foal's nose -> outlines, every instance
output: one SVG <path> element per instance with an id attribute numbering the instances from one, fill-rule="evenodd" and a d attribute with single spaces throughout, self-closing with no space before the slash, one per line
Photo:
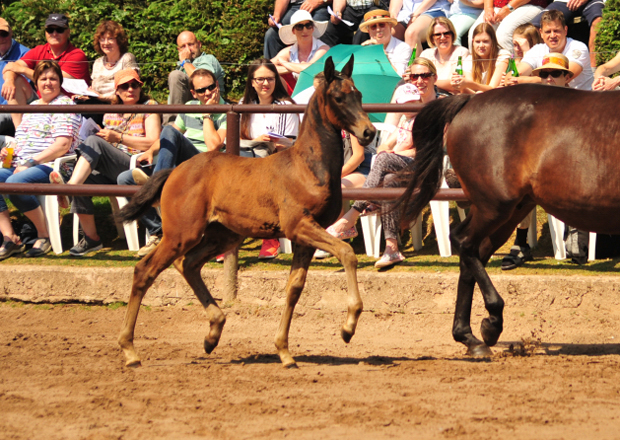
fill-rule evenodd
<path id="1" fill-rule="evenodd" d="M 363 133 L 365 139 L 369 141 L 367 142 L 371 142 L 374 137 L 376 133 L 376 129 L 373 127 L 369 128 L 366 128 Z"/>

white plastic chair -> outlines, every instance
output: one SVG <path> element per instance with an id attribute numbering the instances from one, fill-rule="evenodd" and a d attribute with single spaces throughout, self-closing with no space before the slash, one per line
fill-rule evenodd
<path id="1" fill-rule="evenodd" d="M 56 195 L 39 195 L 37 197 L 44 213 L 47 229 L 54 254 L 60 254 L 63 252 L 60 228 L 60 216 L 59 212 L 58 199 Z M 53 164 L 53 170 L 59 173 L 61 164 L 71 161 L 75 161 L 77 156 L 75 155 L 69 155 L 56 159 Z"/>
<path id="2" fill-rule="evenodd" d="M 120 238 L 126 239 L 127 243 L 128 249 L 132 251 L 138 251 L 140 247 L 138 235 L 138 226 L 137 221 L 124 224 L 116 219 L 115 215 L 120 209 L 128 203 L 127 197 L 110 197 L 110 203 L 117 231 Z M 79 219 L 76 213 L 74 216 L 74 223 L 73 236 L 74 244 L 79 243 Z M 138 160 L 142 153 L 131 156 L 130 169 L 135 169 Z M 148 231 L 146 233 L 146 241 L 149 237 Z"/>
<path id="3" fill-rule="evenodd" d="M 558 260 L 562 260 L 566 259 L 566 251 L 564 243 L 564 238 L 565 224 L 550 214 L 548 214 L 548 221 L 555 259 Z M 588 261 L 594 261 L 596 253 L 596 233 L 590 231 L 589 235 L 588 254 Z"/>

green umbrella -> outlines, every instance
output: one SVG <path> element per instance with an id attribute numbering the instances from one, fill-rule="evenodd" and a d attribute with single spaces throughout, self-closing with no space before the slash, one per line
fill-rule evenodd
<path id="1" fill-rule="evenodd" d="M 341 70 L 349 59 L 351 55 L 355 53 L 355 61 L 352 78 L 362 94 L 362 100 L 363 104 L 376 103 L 389 103 L 396 85 L 401 79 L 392 66 L 384 52 L 382 45 L 361 46 L 357 45 L 345 45 L 341 44 L 333 47 L 318 60 L 300 73 L 296 86 L 293 93 L 293 97 L 312 86 L 314 77 L 318 73 L 323 71 L 325 60 L 331 56 L 337 70 Z M 369 115 L 372 122 L 384 122 L 385 113 L 375 113 Z"/>

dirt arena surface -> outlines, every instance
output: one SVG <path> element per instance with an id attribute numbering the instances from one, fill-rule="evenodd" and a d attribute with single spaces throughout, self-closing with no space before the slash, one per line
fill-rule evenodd
<path id="1" fill-rule="evenodd" d="M 607 294 L 556 292 L 552 299 L 523 295 L 507 298 L 505 331 L 492 359 L 475 361 L 466 357 L 462 346 L 452 341 L 451 332 L 453 292 L 444 293 L 445 311 L 384 303 L 364 312 L 352 344 L 346 345 L 339 338 L 346 298 L 341 298 L 342 307 L 299 304 L 291 331 L 291 350 L 301 368 L 289 371 L 281 367 L 272 343 L 282 309 L 280 305 L 258 304 L 241 300 L 224 308 L 228 318 L 220 346 L 208 357 L 202 350 L 202 340 L 207 331 L 206 317 L 201 307 L 187 302 L 165 307 L 145 307 L 139 314 L 135 343 L 144 365 L 136 369 L 126 369 L 116 340 L 126 307 L 0 302 L 0 439 L 285 439 L 452 439 L 611 439 L 620 438 L 620 298 L 615 288 Z M 485 312 L 478 300 L 473 315 L 476 330 Z M 525 277 L 519 289 L 527 292 Z M 549 292 L 558 283 L 548 283 Z"/>

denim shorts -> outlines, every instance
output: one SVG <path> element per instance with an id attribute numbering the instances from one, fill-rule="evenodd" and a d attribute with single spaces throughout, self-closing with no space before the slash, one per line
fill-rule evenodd
<path id="1" fill-rule="evenodd" d="M 363 161 L 354 172 L 360 173 L 366 177 L 367 177 L 369 173 L 371 168 L 372 158 L 372 153 L 365 152 L 364 155 L 364 159 Z"/>

